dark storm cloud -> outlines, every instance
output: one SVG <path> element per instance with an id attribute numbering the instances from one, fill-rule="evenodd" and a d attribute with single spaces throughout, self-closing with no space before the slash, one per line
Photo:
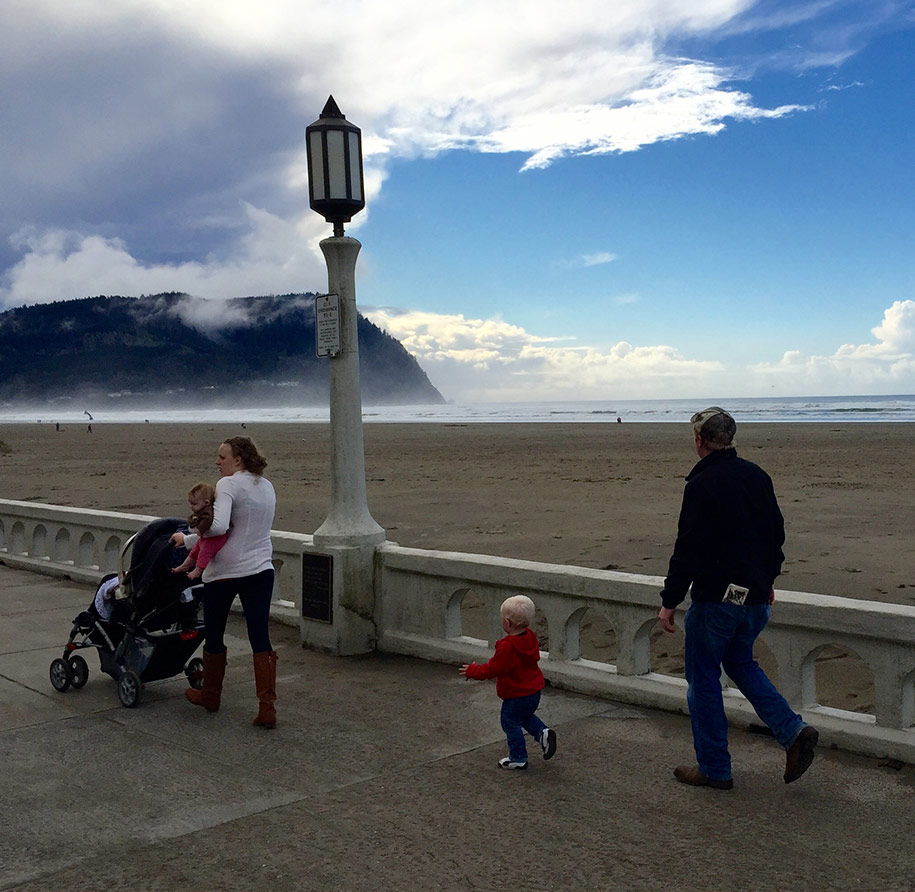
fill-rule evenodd
<path id="1" fill-rule="evenodd" d="M 82 30 L 76 38 L 66 23 L 37 18 L 34 8 L 12 2 L 0 14 L 0 193 L 0 268 L 6 268 L 19 257 L 8 239 L 22 227 L 81 229 L 125 240 L 133 256 L 143 262 L 177 262 L 220 250 L 232 239 L 234 227 L 245 225 L 239 202 L 250 199 L 284 217 L 298 201 L 280 181 L 287 162 L 301 145 L 305 117 L 293 93 L 295 75 L 274 58 L 238 57 L 158 27 L 139 17 Z"/>

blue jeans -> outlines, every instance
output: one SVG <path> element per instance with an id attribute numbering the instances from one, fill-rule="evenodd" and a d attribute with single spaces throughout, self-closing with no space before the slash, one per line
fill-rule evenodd
<path id="1" fill-rule="evenodd" d="M 535 713 L 539 705 L 541 697 L 541 691 L 522 697 L 503 700 L 501 712 L 501 726 L 506 735 L 509 749 L 509 758 L 516 762 L 527 762 L 527 751 L 523 731 L 527 731 L 538 741 L 543 730 L 547 727 Z"/>
<path id="2" fill-rule="evenodd" d="M 753 657 L 753 644 L 770 619 L 769 605 L 739 605 L 715 602 L 693 602 L 685 615 L 685 669 L 688 686 L 687 695 L 695 749 L 699 770 L 710 779 L 722 780 L 731 779 L 731 764 L 727 741 L 728 727 L 724 709 L 720 675 L 721 667 L 753 707 L 759 717 L 772 731 L 777 741 L 785 748 L 789 747 L 806 724 L 777 690 Z"/>

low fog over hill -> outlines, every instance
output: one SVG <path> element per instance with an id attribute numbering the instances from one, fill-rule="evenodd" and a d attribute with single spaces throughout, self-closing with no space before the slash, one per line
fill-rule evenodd
<path id="1" fill-rule="evenodd" d="M 104 296 L 18 308 L 0 314 L 0 403 L 6 407 L 91 400 L 94 406 L 134 408 L 281 406 L 326 405 L 329 387 L 329 359 L 315 356 L 314 294 L 299 294 L 239 298 L 221 301 L 196 299 L 180 292 L 139 297 Z M 443 404 L 444 399 L 401 343 L 361 316 L 358 321 L 362 398 L 368 404 Z"/>

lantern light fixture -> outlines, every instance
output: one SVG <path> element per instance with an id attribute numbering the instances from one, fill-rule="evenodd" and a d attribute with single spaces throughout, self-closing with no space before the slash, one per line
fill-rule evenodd
<path id="1" fill-rule="evenodd" d="M 318 120 L 308 126 L 305 131 L 310 207 L 334 225 L 334 236 L 344 236 L 343 225 L 365 207 L 361 133 L 361 129 L 347 121 L 331 94 Z"/>

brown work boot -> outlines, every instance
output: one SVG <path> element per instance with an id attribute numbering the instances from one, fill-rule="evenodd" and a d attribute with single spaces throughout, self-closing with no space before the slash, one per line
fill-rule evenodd
<path id="1" fill-rule="evenodd" d="M 203 661 L 203 685 L 201 689 L 187 688 L 184 695 L 192 704 L 204 707 L 208 712 L 216 712 L 219 708 L 224 676 L 226 670 L 227 656 L 226 651 L 213 655 L 204 649 L 202 653 Z"/>
<path id="2" fill-rule="evenodd" d="M 275 688 L 277 655 L 275 651 L 253 653 L 256 688 L 259 704 L 259 710 L 257 716 L 253 719 L 253 724 L 270 729 L 276 726 L 276 713 L 275 708 L 276 692 Z"/>
<path id="3" fill-rule="evenodd" d="M 815 755 L 814 749 L 818 741 L 818 731 L 810 726 L 804 726 L 795 740 L 786 751 L 786 764 L 784 776 L 785 784 L 790 783 L 798 779 L 804 774 L 811 764 Z"/>
<path id="4" fill-rule="evenodd" d="M 733 779 L 719 780 L 709 778 L 702 773 L 697 766 L 678 766 L 674 771 L 674 776 L 682 783 L 693 786 L 708 786 L 717 789 L 729 790 L 733 788 Z"/>

